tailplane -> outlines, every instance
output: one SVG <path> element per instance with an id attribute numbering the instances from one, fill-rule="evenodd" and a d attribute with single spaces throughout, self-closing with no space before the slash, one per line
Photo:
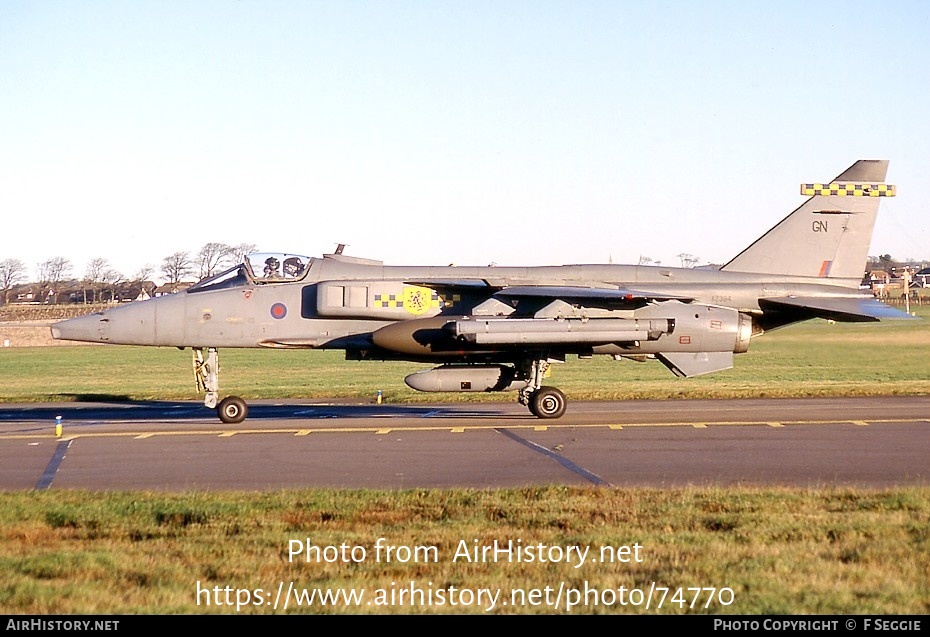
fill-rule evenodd
<path id="1" fill-rule="evenodd" d="M 801 194 L 810 195 L 809 199 L 751 245 L 721 268 L 725 271 L 812 277 L 829 279 L 832 284 L 855 288 L 863 277 L 881 196 L 894 196 L 894 186 L 884 184 L 888 166 L 888 160 L 860 160 L 829 183 L 801 184 Z"/>

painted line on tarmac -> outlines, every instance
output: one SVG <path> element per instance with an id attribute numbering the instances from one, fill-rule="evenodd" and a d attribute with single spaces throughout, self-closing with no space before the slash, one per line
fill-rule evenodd
<path id="1" fill-rule="evenodd" d="M 127 437 L 141 440 L 166 436 L 212 436 L 228 438 L 244 435 L 267 434 L 282 434 L 298 436 L 307 436 L 311 434 L 370 433 L 382 435 L 390 433 L 439 432 L 461 433 L 472 431 L 498 431 L 503 427 L 483 424 L 467 425 L 452 425 L 383 427 L 377 426 L 322 428 L 292 427 L 288 428 L 246 429 L 231 430 L 221 429 L 91 432 L 70 433 L 60 441 L 81 439 Z M 584 429 L 605 428 L 615 432 L 631 428 L 684 427 L 698 429 L 726 426 L 762 426 L 772 428 L 781 428 L 798 425 L 841 425 L 866 426 L 886 424 L 930 423 L 930 420 L 908 418 L 893 419 L 845 420 L 841 419 L 784 421 L 776 422 L 762 420 L 715 422 L 650 422 L 628 423 L 552 424 L 540 425 L 535 422 L 523 425 L 510 425 L 505 429 L 543 431 L 560 429 Z M 56 439 L 54 433 L 20 433 L 0 434 L 0 440 L 41 440 Z"/>
<path id="2" fill-rule="evenodd" d="M 495 428 L 495 431 L 520 444 L 550 459 L 555 461 L 571 472 L 581 477 L 597 486 L 613 486 L 595 474 L 577 465 L 566 458 L 544 447 L 515 434 L 508 429 L 502 428 Z"/>
<path id="3" fill-rule="evenodd" d="M 35 487 L 36 490 L 45 490 L 49 488 L 72 442 L 72 439 L 60 441 L 50 461 Z"/>

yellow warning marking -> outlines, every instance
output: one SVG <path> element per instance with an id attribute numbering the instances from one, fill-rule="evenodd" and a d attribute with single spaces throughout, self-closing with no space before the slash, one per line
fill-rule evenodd
<path id="1" fill-rule="evenodd" d="M 608 425 L 608 428 L 612 430 L 621 430 L 623 429 L 623 425 Z"/>
<path id="2" fill-rule="evenodd" d="M 703 429 L 707 428 L 707 424 L 705 423 L 693 423 L 691 426 L 696 429 Z"/>
<path id="3" fill-rule="evenodd" d="M 432 298 L 434 293 L 431 289 L 417 286 L 405 286 L 403 292 L 403 306 L 406 311 L 413 315 L 422 315 L 429 311 L 432 305 Z M 436 300 L 438 305 L 438 296 Z"/>
<path id="4" fill-rule="evenodd" d="M 378 435 L 383 435 L 391 433 L 392 429 L 390 428 L 378 428 L 380 429 L 376 429 L 374 433 Z"/>
<path id="5" fill-rule="evenodd" d="M 240 432 L 232 431 L 230 432 L 225 432 L 220 434 L 219 437 L 222 438 L 231 437 L 235 435 Z"/>
<path id="6" fill-rule="evenodd" d="M 304 430 L 299 430 L 295 432 L 295 436 L 307 436 L 311 434 L 311 430 L 306 429 Z"/>
<path id="7" fill-rule="evenodd" d="M 535 426 L 534 429 L 534 431 L 547 431 L 548 427 L 546 426 Z"/>
<path id="8" fill-rule="evenodd" d="M 781 428 L 785 426 L 780 422 L 767 422 L 769 423 L 765 423 L 770 427 L 777 428 Z"/>
<path id="9" fill-rule="evenodd" d="M 464 433 L 465 431 L 465 427 L 455 427 L 451 428 L 450 433 Z"/>
<path id="10" fill-rule="evenodd" d="M 153 437 L 157 434 L 151 433 L 147 433 L 139 435 L 134 438 L 139 440 L 143 439 L 146 439 L 152 437 Z"/>
<path id="11" fill-rule="evenodd" d="M 808 196 L 820 195 L 824 196 L 893 197 L 896 193 L 896 186 L 888 184 L 868 183 L 853 183 L 833 182 L 828 184 L 820 183 L 811 183 L 801 184 L 801 194 Z"/>
<path id="12" fill-rule="evenodd" d="M 869 426 L 869 423 L 865 421 L 852 421 L 853 424 L 859 426 Z"/>
<path id="13" fill-rule="evenodd" d="M 403 309 L 410 314 L 417 316 L 427 313 L 430 309 L 438 309 L 442 307 L 451 307 L 460 301 L 460 295 L 455 294 L 447 299 L 438 294 L 435 290 L 420 286 L 404 286 L 400 294 L 375 294 L 372 303 L 373 307 L 380 308 Z"/>

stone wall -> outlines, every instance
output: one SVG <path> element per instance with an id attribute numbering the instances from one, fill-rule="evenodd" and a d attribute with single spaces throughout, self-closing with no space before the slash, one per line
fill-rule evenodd
<path id="1" fill-rule="evenodd" d="M 10 305 L 0 306 L 0 348 L 12 347 L 62 346 L 87 345 L 91 344 L 71 341 L 58 341 L 51 337 L 50 326 L 57 321 L 80 316 L 104 309 L 107 305 L 82 305 L 72 304 L 70 305 Z"/>

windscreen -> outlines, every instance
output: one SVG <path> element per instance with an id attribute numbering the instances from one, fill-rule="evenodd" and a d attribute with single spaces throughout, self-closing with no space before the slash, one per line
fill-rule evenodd
<path id="1" fill-rule="evenodd" d="M 191 293 L 252 285 L 298 280 L 305 275 L 311 259 L 305 256 L 282 253 L 253 253 L 248 255 L 243 263 L 232 267 L 218 274 L 203 280 L 188 289 Z"/>
<path id="2" fill-rule="evenodd" d="M 309 257 L 285 253 L 252 253 L 247 256 L 247 263 L 256 283 L 294 280 L 302 278 L 310 261 Z"/>

